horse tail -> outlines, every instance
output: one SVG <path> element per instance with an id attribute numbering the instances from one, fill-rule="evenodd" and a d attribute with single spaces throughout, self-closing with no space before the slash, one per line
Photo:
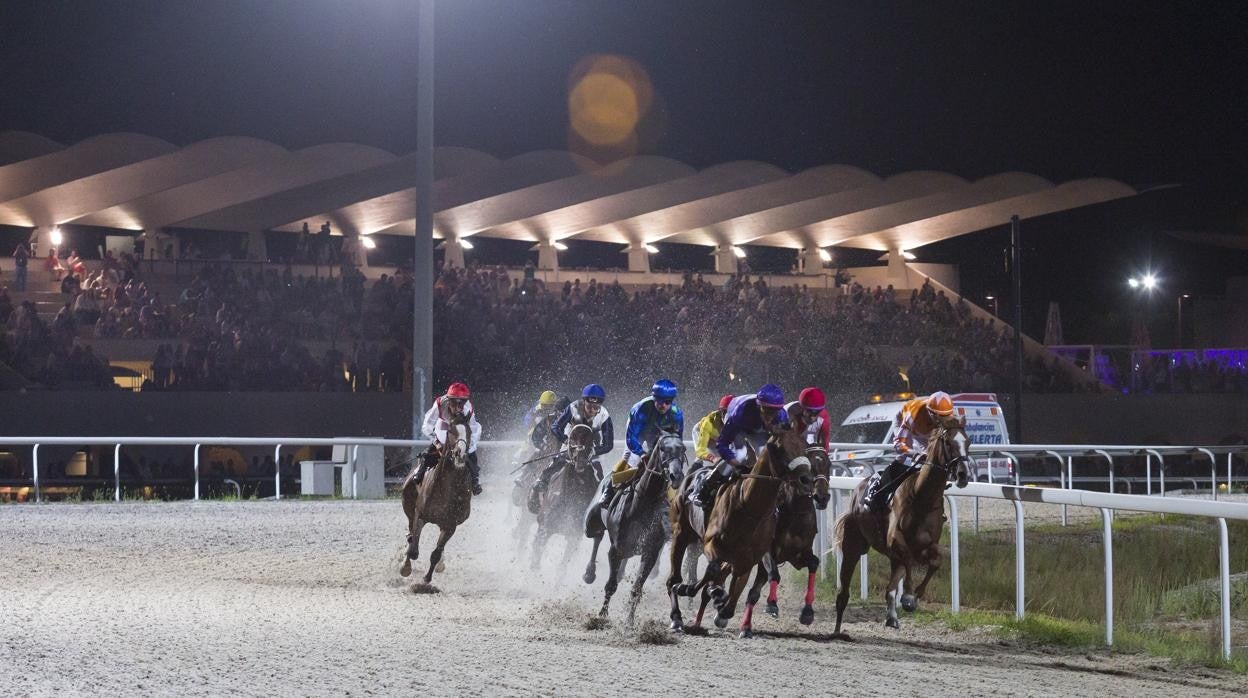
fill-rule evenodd
<path id="1" fill-rule="evenodd" d="M 848 511 L 839 517 L 834 525 L 833 534 L 833 549 L 839 549 L 844 538 L 846 530 L 849 513 Z"/>

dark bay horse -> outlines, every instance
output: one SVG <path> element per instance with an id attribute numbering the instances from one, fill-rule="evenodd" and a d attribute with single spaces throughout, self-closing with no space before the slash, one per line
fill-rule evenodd
<path id="1" fill-rule="evenodd" d="M 636 608 L 641 598 L 643 585 L 654 567 L 667 538 L 665 522 L 668 488 L 683 479 L 686 465 L 685 447 L 679 435 L 666 432 L 659 437 L 634 480 L 617 493 L 608 507 L 598 512 L 597 518 L 587 516 L 586 531 L 594 540 L 590 560 L 583 578 L 587 584 L 595 580 L 596 555 L 605 530 L 610 539 L 608 554 L 609 575 L 604 590 L 604 600 L 599 616 L 607 617 L 610 600 L 616 590 L 626 562 L 630 557 L 641 556 L 640 566 L 633 584 L 628 611 L 628 625 L 634 624 Z"/>
<path id="2" fill-rule="evenodd" d="M 528 495 L 538 475 L 551 460 L 539 456 L 558 453 L 560 445 L 550 428 L 558 415 L 546 415 L 539 420 L 534 428 L 541 434 L 540 445 L 535 448 L 526 440 L 524 446 L 517 457 L 513 472 L 518 468 L 519 472 L 514 482 L 511 500 L 517 511 L 518 518 L 512 534 L 517 542 L 517 553 L 522 549 L 529 536 L 529 532 L 535 522 L 534 515 L 529 512 L 526 505 Z M 527 459 L 532 462 L 524 463 Z"/>
<path id="3" fill-rule="evenodd" d="M 917 599 L 923 598 L 929 581 L 941 564 L 939 544 L 944 524 L 944 491 L 949 480 L 954 479 L 959 488 L 967 484 L 970 440 L 965 431 L 965 421 L 949 416 L 938 422 L 931 437 L 926 458 L 918 473 L 904 481 L 893 496 L 890 511 L 878 513 L 867 510 L 862 503 L 867 483 L 865 479 L 856 487 L 848 510 L 836 523 L 834 539 L 842 554 L 839 591 L 836 602 L 837 619 L 835 633 L 840 635 L 843 613 L 849 598 L 849 585 L 860 556 L 872 548 L 887 556 L 891 565 L 890 579 L 885 591 L 887 610 L 886 627 L 900 628 L 896 608 L 898 600 L 897 586 L 904 575 L 905 585 L 900 600 L 903 610 L 914 611 L 917 607 Z M 926 573 L 917 588 L 913 587 L 912 567 L 926 566 Z"/>
<path id="4" fill-rule="evenodd" d="M 828 482 L 831 464 L 827 451 L 821 446 L 808 446 L 804 455 L 809 459 L 815 482 L 813 494 L 804 494 L 800 488 L 789 482 L 782 486 L 777 516 L 776 534 L 771 550 L 762 560 L 769 577 L 769 589 L 766 610 L 769 615 L 778 618 L 777 591 L 780 579 L 779 565 L 788 563 L 808 571 L 807 588 L 799 618 L 800 624 L 809 625 L 814 621 L 813 603 L 815 591 L 816 576 L 823 551 L 813 551 L 812 547 L 818 532 L 818 512 L 826 509 L 830 496 Z"/>
<path id="5" fill-rule="evenodd" d="M 408 550 L 399 574 L 405 577 L 411 574 L 411 561 L 419 558 L 419 540 L 425 523 L 433 523 L 439 527 L 439 536 L 423 580 L 426 584 L 430 583 L 434 572 L 440 565 L 445 546 L 458 527 L 469 518 L 471 497 L 470 476 L 467 466 L 468 426 L 462 421 L 457 421 L 448 428 L 446 439 L 437 465 L 428 470 L 419 485 L 413 481 L 414 468 L 403 484 L 402 506 L 409 522 Z"/>
<path id="6" fill-rule="evenodd" d="M 568 449 L 557 457 L 563 466 L 551 479 L 550 484 L 544 492 L 533 491 L 529 501 L 535 505 L 538 526 L 533 543 L 531 566 L 533 570 L 539 569 L 545 544 L 552 535 L 559 534 L 565 538 L 565 549 L 561 569 L 566 567 L 582 536 L 582 522 L 585 511 L 595 493 L 598 483 L 592 463 L 595 440 L 593 431 L 588 425 L 580 424 L 573 427 L 567 442 Z"/>
<path id="7" fill-rule="evenodd" d="M 803 455 L 806 445 L 801 435 L 794 430 L 782 430 L 773 434 L 755 458 L 751 471 L 723 487 L 717 495 L 709 517 L 701 527 L 701 510 L 684 496 L 678 497 L 671 511 L 672 538 L 671 571 L 667 584 L 671 606 L 671 629 L 679 633 L 684 630 L 678 595 L 690 595 L 702 588 L 703 594 L 695 625 L 699 625 L 708 601 L 713 600 L 717 609 L 715 625 L 722 629 L 734 614 L 737 603 L 753 569 L 759 570 L 749 595 L 741 626 L 741 637 L 752 637 L 752 612 L 767 576 L 760 563 L 764 555 L 771 550 L 775 538 L 776 520 L 774 514 L 782 484 L 790 481 L 809 496 L 814 483 L 809 460 Z M 700 538 L 708 561 L 707 569 L 697 586 L 681 584 L 680 562 L 687 546 Z M 732 574 L 731 590 L 724 590 L 723 583 Z"/>

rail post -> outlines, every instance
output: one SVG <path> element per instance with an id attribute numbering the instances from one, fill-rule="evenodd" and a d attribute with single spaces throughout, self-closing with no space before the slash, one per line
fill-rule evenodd
<path id="1" fill-rule="evenodd" d="M 281 473 L 280 452 L 282 447 L 280 443 L 275 446 L 274 458 L 275 466 L 275 500 L 281 500 Z"/>
<path id="2" fill-rule="evenodd" d="M 351 499 L 358 499 L 358 479 L 357 475 L 358 453 L 359 445 L 352 445 L 350 461 L 351 475 Z"/>
<path id="3" fill-rule="evenodd" d="M 979 497 L 975 497 L 973 500 L 974 520 L 974 531 L 977 536 L 980 531 L 980 516 Z"/>
<path id="4" fill-rule="evenodd" d="M 1016 611 L 1015 615 L 1017 619 L 1023 619 L 1025 612 L 1025 562 L 1024 539 L 1024 514 L 1022 502 L 1016 499 L 1012 501 L 1015 509 L 1016 519 L 1015 541 L 1016 549 Z"/>
<path id="5" fill-rule="evenodd" d="M 1221 624 L 1222 654 L 1224 660 L 1229 660 L 1231 656 L 1231 622 L 1230 618 L 1231 608 L 1230 575 L 1228 531 L 1225 518 L 1218 518 L 1220 548 L 1219 553 L 1220 573 Z"/>
<path id="6" fill-rule="evenodd" d="M 1100 449 L 1093 451 L 1107 460 L 1109 468 L 1108 474 L 1109 478 L 1109 493 L 1111 494 L 1115 493 L 1115 470 L 1113 457 L 1107 451 Z"/>
<path id="7" fill-rule="evenodd" d="M 199 501 L 200 497 L 200 444 L 195 444 L 193 454 L 194 485 L 193 494 L 194 501 Z"/>
<path id="8" fill-rule="evenodd" d="M 1053 450 L 1046 450 L 1045 453 L 1055 458 L 1058 464 L 1059 489 L 1067 489 L 1068 485 L 1065 470 L 1065 458 L 1059 453 Z M 1061 526 L 1067 526 L 1067 505 L 1061 504 Z"/>
<path id="9" fill-rule="evenodd" d="M 1006 451 L 999 451 L 1003 455 L 1012 463 L 1015 474 L 1015 486 L 1021 486 L 1021 461 L 1013 453 Z M 990 465 L 989 470 L 991 479 L 991 467 Z"/>
<path id="10" fill-rule="evenodd" d="M 860 598 L 865 601 L 868 597 L 868 561 L 869 553 L 865 553 L 861 556 L 859 569 L 860 583 Z"/>
<path id="11" fill-rule="evenodd" d="M 1105 641 L 1107 646 L 1113 646 L 1113 558 L 1112 535 L 1112 519 L 1111 510 L 1107 508 L 1100 508 L 1103 528 L 1104 562 L 1105 623 Z"/>
<path id="12" fill-rule="evenodd" d="M 115 501 L 120 502 L 121 500 L 120 485 L 120 454 L 122 445 L 118 443 L 115 448 L 114 472 L 115 488 Z"/>
<path id="13" fill-rule="evenodd" d="M 1218 498 L 1216 476 L 1217 464 L 1215 455 L 1209 449 L 1197 447 L 1195 450 L 1205 455 L 1210 459 L 1211 471 L 1211 478 L 1210 476 L 1212 498 L 1215 502 Z M 1228 494 L 1229 492 L 1229 481 L 1228 483 Z"/>
<path id="14" fill-rule="evenodd" d="M 1146 465 L 1146 495 L 1151 495 L 1152 493 L 1151 467 L 1152 455 L 1147 451 L 1145 451 Z"/>
<path id="15" fill-rule="evenodd" d="M 1148 485 L 1147 494 L 1152 494 L 1152 488 L 1151 469 L 1152 459 L 1156 457 L 1159 467 L 1159 485 L 1161 489 L 1161 495 L 1165 497 L 1164 484 L 1164 457 L 1158 450 L 1152 449 L 1145 449 L 1146 457 L 1146 471 L 1148 475 Z"/>
<path id="16" fill-rule="evenodd" d="M 33 484 L 36 504 L 41 502 L 41 491 L 38 452 L 39 448 L 39 444 L 34 444 L 32 451 L 32 466 Z"/>
<path id="17" fill-rule="evenodd" d="M 1227 454 L 1226 473 L 1228 491 L 1228 495 L 1232 493 L 1233 487 L 1232 464 L 1233 466 L 1233 451 L 1228 450 Z"/>
<path id="18" fill-rule="evenodd" d="M 955 614 L 960 613 L 960 574 L 959 551 L 959 520 L 956 499 L 952 497 L 946 496 L 946 500 L 949 506 L 950 516 L 949 520 L 950 528 L 950 569 L 951 591 L 951 612 Z"/>

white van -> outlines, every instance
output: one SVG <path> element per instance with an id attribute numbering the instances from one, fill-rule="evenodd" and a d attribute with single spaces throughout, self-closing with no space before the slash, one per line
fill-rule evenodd
<path id="1" fill-rule="evenodd" d="M 832 438 L 833 442 L 891 446 L 897 430 L 896 418 L 906 400 L 914 398 L 913 394 L 901 394 L 886 402 L 882 396 L 875 396 L 871 403 L 858 407 L 849 414 Z M 1004 413 L 994 393 L 961 393 L 951 395 L 957 416 L 966 418 L 966 430 L 973 444 L 988 445 L 1004 445 L 1010 443 Z M 868 474 L 888 464 L 894 456 L 890 450 L 863 449 L 850 451 L 838 451 L 833 454 L 834 459 L 852 460 L 849 470 L 856 475 Z M 1012 482 L 1014 478 L 1013 466 L 1008 458 L 1000 457 L 991 458 L 975 456 L 971 474 L 974 481 Z"/>

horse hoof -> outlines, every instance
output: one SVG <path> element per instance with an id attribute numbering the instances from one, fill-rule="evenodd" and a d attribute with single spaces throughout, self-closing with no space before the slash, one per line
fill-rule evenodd
<path id="1" fill-rule="evenodd" d="M 675 592 L 678 596 L 693 597 L 695 594 L 695 585 L 693 584 L 682 583 L 676 586 Z"/>
<path id="2" fill-rule="evenodd" d="M 673 620 L 670 626 L 670 631 L 674 634 L 681 634 L 684 632 L 684 628 L 682 622 L 677 620 Z"/>
<path id="3" fill-rule="evenodd" d="M 402 577 L 406 577 L 410 576 L 412 569 L 410 560 L 405 560 L 399 571 L 399 572 Z"/>
<path id="4" fill-rule="evenodd" d="M 742 639 L 751 639 L 754 635 L 753 630 L 749 628 L 745 628 L 740 631 L 739 638 Z"/>
<path id="5" fill-rule="evenodd" d="M 906 594 L 901 597 L 900 604 L 904 611 L 913 612 L 917 609 L 917 598 L 911 594 Z"/>
<path id="6" fill-rule="evenodd" d="M 799 622 L 803 625 L 810 625 L 813 623 L 815 615 L 814 609 L 810 606 L 805 606 L 802 610 L 799 617 Z"/>
<path id="7" fill-rule="evenodd" d="M 584 573 L 582 577 L 584 583 L 589 584 L 593 584 L 596 579 L 596 574 L 594 570 L 589 570 Z"/>
<path id="8" fill-rule="evenodd" d="M 717 628 L 722 629 L 726 627 L 728 623 L 729 617 L 717 615 L 714 621 L 714 624 Z"/>
<path id="9" fill-rule="evenodd" d="M 442 573 L 446 571 L 446 567 L 445 562 L 439 561 L 434 570 L 438 573 Z"/>
<path id="10" fill-rule="evenodd" d="M 885 626 L 891 628 L 896 629 L 900 629 L 900 623 L 898 619 L 892 618 L 888 618 L 885 622 Z"/>
<path id="11" fill-rule="evenodd" d="M 778 605 L 773 602 L 768 602 L 764 611 L 769 615 L 773 617 L 778 617 L 779 613 Z"/>

